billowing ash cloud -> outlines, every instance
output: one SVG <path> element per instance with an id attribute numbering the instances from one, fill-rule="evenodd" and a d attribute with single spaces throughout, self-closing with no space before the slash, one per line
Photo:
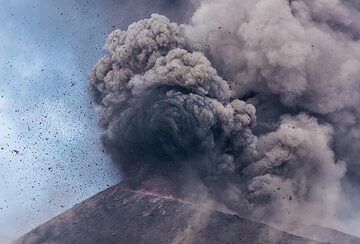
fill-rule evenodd
<path id="1" fill-rule="evenodd" d="M 248 184 L 251 200 L 262 200 L 262 209 L 266 212 L 261 212 L 261 216 L 265 215 L 273 209 L 280 209 L 284 215 L 295 214 L 289 218 L 303 219 L 305 220 L 313 217 L 310 215 L 323 216 L 332 216 L 336 206 L 341 205 L 341 190 L 340 179 L 344 176 L 345 170 L 345 166 L 344 162 L 336 162 L 332 151 L 329 146 L 333 132 L 332 128 L 328 125 L 321 125 L 314 119 L 305 114 L 300 114 L 294 117 L 288 116 L 281 117 L 279 128 L 275 131 L 261 136 L 257 142 L 257 150 L 258 154 L 252 162 L 242 171 L 246 177 L 251 179 Z M 271 197 L 271 205 L 267 198 Z M 305 209 L 311 207 L 310 210 Z"/>
<path id="2" fill-rule="evenodd" d="M 283 105 L 293 108 L 328 116 L 336 128 L 341 126 L 342 130 L 335 133 L 341 135 L 353 136 L 351 144 L 359 140 L 359 134 L 354 132 L 359 130 L 360 111 L 358 106 L 360 102 L 360 43 L 358 39 L 360 32 L 360 15 L 358 10 L 351 5 L 351 1 L 325 0 L 312 1 L 308 0 L 296 1 L 275 0 L 267 1 L 233 0 L 229 1 L 205 1 L 195 14 L 192 20 L 192 25 L 187 28 L 189 37 L 199 45 L 206 46 L 210 56 L 227 79 L 231 80 L 235 97 L 241 97 L 251 92 L 256 92 L 262 94 L 269 94 L 279 97 Z M 347 152 L 344 156 L 360 165 L 358 159 L 351 158 Z M 359 144 L 355 147 L 360 148 Z"/>
<path id="3" fill-rule="evenodd" d="M 309 0 L 296 1 L 278 0 L 265 1 L 261 0 L 254 1 L 246 0 L 214 1 L 204 1 L 193 17 L 191 23 L 187 28 L 187 33 L 195 45 L 203 48 L 223 76 L 231 82 L 233 97 L 246 97 L 256 94 L 252 99 L 259 109 L 258 117 L 259 125 L 273 123 L 281 114 L 289 112 L 293 114 L 303 111 L 331 124 L 334 130 L 334 139 L 330 145 L 334 149 L 335 159 L 346 161 L 348 171 L 342 181 L 347 183 L 353 194 L 359 183 L 358 179 L 360 162 L 358 156 L 360 148 L 360 109 L 360 41 L 360 14 L 358 1 L 322 0 L 313 1 Z M 279 99 L 281 103 L 272 103 L 274 99 Z"/>
<path id="4" fill-rule="evenodd" d="M 206 57 L 202 53 L 183 49 L 188 46 L 183 29 L 163 16 L 153 14 L 150 19 L 140 21 L 130 26 L 127 32 L 116 30 L 109 37 L 106 45 L 109 54 L 99 61 L 93 72 L 90 84 L 92 92 L 99 105 L 101 116 L 101 123 L 105 130 L 103 137 L 105 143 L 116 156 L 122 165 L 125 175 L 139 177 L 147 177 L 153 174 L 167 175 L 167 171 L 175 171 L 184 166 L 204 171 L 215 172 L 223 170 L 224 166 L 222 159 L 225 158 L 230 170 L 235 170 L 234 158 L 253 137 L 249 129 L 255 122 L 255 108 L 251 105 L 236 99 L 230 101 L 230 92 L 228 83 L 219 76 Z"/>
<path id="5" fill-rule="evenodd" d="M 201 6 L 192 19 L 193 25 L 188 27 L 188 32 L 192 39 L 209 47 L 210 54 L 216 63 L 221 65 L 226 77 L 234 82 L 233 86 L 237 96 L 242 96 L 251 91 L 276 94 L 286 106 L 299 107 L 314 112 L 324 114 L 334 112 L 347 108 L 356 108 L 360 101 L 359 90 L 360 43 L 354 39 L 360 32 L 360 17 L 355 10 L 349 9 L 336 0 L 306 1 L 296 1 L 274 0 L 268 1 L 232 0 L 230 1 L 209 1 Z"/>
<path id="6" fill-rule="evenodd" d="M 130 25 L 127 31 L 116 30 L 108 36 L 106 47 L 107 53 L 93 69 L 90 87 L 100 114 L 100 124 L 104 128 L 103 143 L 121 168 L 126 182 L 134 188 L 171 188 L 171 193 L 187 199 L 201 195 L 220 206 L 241 214 L 266 221 L 300 220 L 318 223 L 336 224 L 338 214 L 349 209 L 352 205 L 342 203 L 346 193 L 344 186 L 352 188 L 354 181 L 349 175 L 359 164 L 356 154 L 360 150 L 359 135 L 360 73 L 359 12 L 352 1 L 324 0 L 315 1 L 263 0 L 231 0 L 227 1 L 205 0 L 201 2 L 189 25 L 178 25 L 169 21 L 166 17 L 154 14 L 149 18 Z M 256 116 L 255 105 L 259 108 Z"/>

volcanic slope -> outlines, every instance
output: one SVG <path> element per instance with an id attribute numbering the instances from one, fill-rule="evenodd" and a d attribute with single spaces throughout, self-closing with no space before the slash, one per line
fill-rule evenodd
<path id="1" fill-rule="evenodd" d="M 125 190 L 120 184 L 97 194 L 38 227 L 18 239 L 14 243 L 36 244 L 45 243 L 126 243 L 245 243 L 322 243 L 283 232 L 264 224 L 244 219 L 237 216 L 209 209 L 200 208 L 194 205 L 176 199 L 140 192 Z"/>

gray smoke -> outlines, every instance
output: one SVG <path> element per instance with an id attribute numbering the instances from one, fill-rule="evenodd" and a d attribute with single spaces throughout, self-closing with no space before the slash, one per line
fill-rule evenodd
<path id="1" fill-rule="evenodd" d="M 233 98 L 251 97 L 251 101 L 258 109 L 257 117 L 258 121 L 257 132 L 272 131 L 282 114 L 289 113 L 294 115 L 300 112 L 306 112 L 331 126 L 334 131 L 329 137 L 328 144 L 334 156 L 334 161 L 345 161 L 347 166 L 346 176 L 341 178 L 342 194 L 358 195 L 360 161 L 357 154 L 360 149 L 360 111 L 358 106 L 360 102 L 360 17 L 358 1 L 322 0 L 312 1 L 308 0 L 296 1 L 275 0 L 267 1 L 262 0 L 254 1 L 246 0 L 212 1 L 204 1 L 192 18 L 191 24 L 187 26 L 187 36 L 193 40 L 193 45 L 203 49 L 223 76 L 231 82 Z M 356 204 L 359 200 L 347 195 L 341 206 Z M 325 150 L 316 146 L 315 149 L 321 153 Z M 360 206 L 346 206 L 354 210 Z M 301 163 L 306 159 L 301 157 L 297 160 Z M 311 138 L 316 138 L 318 134 L 310 134 Z"/>
<path id="2" fill-rule="evenodd" d="M 189 37 L 197 43 L 207 46 L 210 54 L 216 64 L 220 64 L 225 77 L 232 81 L 236 97 L 243 96 L 251 91 L 274 94 L 278 95 L 285 106 L 296 107 L 321 114 L 328 114 L 345 109 L 356 108 L 360 101 L 359 88 L 360 43 L 353 37 L 360 33 L 360 16 L 356 10 L 348 9 L 337 0 L 325 1 L 296 1 L 274 0 L 268 1 L 232 0 L 230 1 L 206 1 L 197 11 L 192 20 L 192 25 L 187 28 Z M 353 30 L 354 35 L 347 34 L 349 30 Z"/>
<path id="3" fill-rule="evenodd" d="M 226 159 L 227 168 L 234 171 L 234 158 L 253 137 L 249 128 L 255 124 L 255 108 L 251 105 L 236 99 L 230 100 L 230 92 L 228 83 L 219 76 L 206 57 L 200 52 L 186 50 L 188 45 L 183 29 L 163 16 L 153 14 L 150 19 L 142 20 L 130 26 L 127 31 L 116 30 L 108 38 L 106 47 L 108 51 L 108 55 L 101 59 L 94 69 L 90 85 L 94 97 L 99 105 L 101 124 L 105 129 L 103 137 L 104 142 L 113 153 L 118 154 L 125 175 L 137 178 L 146 177 L 153 174 L 167 175 L 163 171 L 173 171 L 185 165 L 195 169 L 213 172 L 224 170 L 223 159 Z"/>
<path id="4" fill-rule="evenodd" d="M 199 194 L 232 211 L 266 221 L 305 221 L 318 224 L 337 225 L 342 221 L 337 217 L 355 207 L 348 193 L 358 186 L 356 169 L 360 164 L 356 155 L 360 148 L 360 111 L 358 107 L 360 103 L 360 15 L 356 2 L 332 0 L 303 1 L 287 0 L 205 0 L 196 2 L 199 6 L 189 24 L 180 26 L 169 21 L 166 17 L 154 14 L 149 18 L 130 25 L 127 31 L 116 30 L 108 36 L 106 47 L 107 53 L 93 69 L 90 88 L 100 114 L 100 124 L 104 129 L 103 142 L 115 161 L 121 167 L 126 183 L 135 188 L 167 187 L 172 184 L 172 193 L 185 198 Z"/>

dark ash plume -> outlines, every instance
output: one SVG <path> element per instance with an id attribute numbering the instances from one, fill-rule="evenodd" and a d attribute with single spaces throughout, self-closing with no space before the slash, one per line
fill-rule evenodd
<path id="1" fill-rule="evenodd" d="M 233 171 L 237 168 L 234 159 L 253 138 L 249 128 L 255 124 L 255 107 L 237 99 L 230 101 L 230 90 L 227 82 L 217 75 L 216 71 L 202 53 L 184 49 L 188 46 L 182 28 L 161 15 L 153 15 L 150 19 L 140 21 L 130 26 L 128 31 L 115 30 L 107 40 L 108 55 L 101 59 L 94 69 L 90 85 L 93 96 L 99 105 L 101 125 L 105 128 L 103 139 L 105 144 L 122 167 L 125 178 L 136 178 L 140 181 L 155 175 L 167 176 L 185 167 L 209 174 L 218 174 L 224 170 Z"/>
<path id="2" fill-rule="evenodd" d="M 122 169 L 125 181 L 135 188 L 170 187 L 172 194 L 191 199 L 208 200 L 214 204 L 253 218 L 269 221 L 303 221 L 334 226 L 340 224 L 337 216 L 340 211 L 349 207 L 341 203 L 344 197 L 343 183 L 346 178 L 346 159 L 353 158 L 360 145 L 356 141 L 360 115 L 359 110 L 360 45 L 358 41 L 359 31 L 357 9 L 347 7 L 352 5 L 351 1 L 346 4 L 335 0 L 324 2 L 276 0 L 267 1 L 237 0 L 223 1 L 209 0 L 202 1 L 190 24 L 180 26 L 157 14 L 130 25 L 127 31 L 116 30 L 109 35 L 106 46 L 107 53 L 93 69 L 90 87 L 100 114 L 100 124 L 104 128 L 103 141 L 114 160 Z M 350 152 L 347 156 L 339 152 L 344 145 L 338 142 L 343 142 Z M 223 79 L 217 72 L 212 63 L 228 81 Z M 257 119 L 254 105 L 260 108 Z M 357 162 L 350 162 L 350 169 Z M 345 137 L 351 131 L 351 137 Z M 261 122 L 256 126 L 256 120 Z"/>

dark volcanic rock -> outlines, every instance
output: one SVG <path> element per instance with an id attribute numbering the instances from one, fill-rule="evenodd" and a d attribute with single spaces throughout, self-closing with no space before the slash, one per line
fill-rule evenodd
<path id="1" fill-rule="evenodd" d="M 59 243 L 63 244 L 70 243 L 150 243 L 316 243 L 304 238 L 289 234 L 260 223 L 254 222 L 235 216 L 212 210 L 200 209 L 190 204 L 174 199 L 124 190 L 119 186 L 115 186 L 104 191 L 85 201 L 47 222 L 20 238 L 15 243 L 37 244 L 44 243 Z"/>

